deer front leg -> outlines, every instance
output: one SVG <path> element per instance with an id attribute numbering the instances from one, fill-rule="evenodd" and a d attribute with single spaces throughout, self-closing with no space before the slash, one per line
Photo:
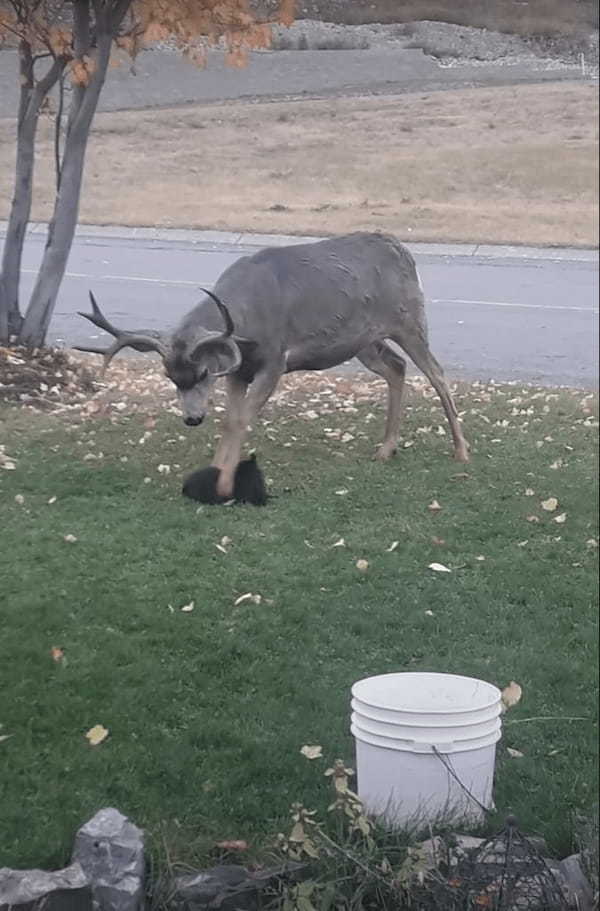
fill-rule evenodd
<path id="1" fill-rule="evenodd" d="M 227 415 L 225 423 L 227 430 L 224 434 L 218 451 L 219 461 L 214 463 L 221 469 L 217 483 L 217 493 L 223 497 L 231 497 L 233 493 L 235 473 L 240 459 L 242 447 L 248 432 L 248 426 L 253 424 L 256 417 L 274 391 L 283 371 L 279 369 L 275 371 L 271 370 L 257 374 L 245 397 L 240 399 L 233 397 L 234 409 Z"/>
<path id="2" fill-rule="evenodd" d="M 221 437 L 218 443 L 212 464 L 221 470 L 225 462 L 226 456 L 231 444 L 231 437 L 242 418 L 242 410 L 248 387 L 248 384 L 235 375 L 225 377 L 227 395 L 226 408 L 223 420 Z"/>

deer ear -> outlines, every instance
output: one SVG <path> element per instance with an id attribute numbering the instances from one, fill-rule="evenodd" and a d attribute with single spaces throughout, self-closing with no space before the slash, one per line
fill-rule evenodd
<path id="1" fill-rule="evenodd" d="M 240 367 L 242 359 L 241 351 L 237 343 L 231 337 L 219 336 L 215 338 L 205 339 L 194 348 L 190 355 L 191 360 L 196 364 L 201 364 L 212 376 L 221 376 L 233 373 Z"/>

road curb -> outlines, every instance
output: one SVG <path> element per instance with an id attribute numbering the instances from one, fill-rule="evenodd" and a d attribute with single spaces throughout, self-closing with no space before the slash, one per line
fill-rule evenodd
<path id="1" fill-rule="evenodd" d="M 324 239 L 316 236 L 272 234 L 169 228 L 85 225 L 81 224 L 77 227 L 76 238 L 106 238 L 126 240 L 145 240 L 166 243 L 183 243 L 222 246 L 239 246 L 253 248 L 310 242 Z M 448 257 L 475 257 L 495 259 L 524 259 L 580 262 L 599 264 L 599 253 L 598 248 L 538 247 L 511 245 L 411 242 L 409 238 L 403 238 L 407 245 L 416 255 Z M 30 223 L 26 234 L 37 236 L 45 234 L 47 230 L 46 223 Z M 5 235 L 7 223 L 0 220 L 0 235 Z"/>

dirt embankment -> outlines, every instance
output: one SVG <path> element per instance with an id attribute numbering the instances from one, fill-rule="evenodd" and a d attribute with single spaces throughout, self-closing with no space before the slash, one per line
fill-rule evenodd
<path id="1" fill-rule="evenodd" d="M 383 96 L 288 102 L 237 103 L 100 114 L 96 117 L 89 148 L 80 216 L 82 223 L 187 227 L 321 235 L 361 229 L 391 231 L 406 240 L 572 245 L 597 245 L 597 93 L 592 85 L 559 83 L 553 84 Z M 53 123 L 47 119 L 40 129 L 40 157 L 36 173 L 34 220 L 47 220 L 53 198 Z M 0 124 L 0 218 L 7 216 L 11 196 L 14 149 L 14 123 Z"/>

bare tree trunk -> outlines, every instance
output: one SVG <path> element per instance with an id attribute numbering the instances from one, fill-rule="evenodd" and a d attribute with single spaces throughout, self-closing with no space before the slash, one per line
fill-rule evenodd
<path id="1" fill-rule="evenodd" d="M 89 55 L 93 61 L 93 70 L 86 85 L 75 87 L 71 107 L 62 163 L 60 183 L 42 262 L 19 337 L 19 343 L 29 347 L 41 347 L 44 343 L 65 270 L 77 223 L 85 154 L 91 126 L 109 62 L 112 35 L 107 31 L 98 35 L 96 49 Z"/>
<path id="2" fill-rule="evenodd" d="M 17 127 L 17 147 L 14 192 L 4 245 L 0 278 L 0 343 L 8 344 L 11 336 L 19 334 L 23 322 L 19 307 L 19 285 L 22 253 L 27 225 L 30 219 L 34 165 L 34 147 L 40 107 L 44 99 L 59 77 L 66 63 L 62 58 L 56 58 L 45 76 L 38 83 L 34 81 L 34 60 L 30 43 L 21 40 L 19 48 L 19 62 L 21 85 Z"/>

